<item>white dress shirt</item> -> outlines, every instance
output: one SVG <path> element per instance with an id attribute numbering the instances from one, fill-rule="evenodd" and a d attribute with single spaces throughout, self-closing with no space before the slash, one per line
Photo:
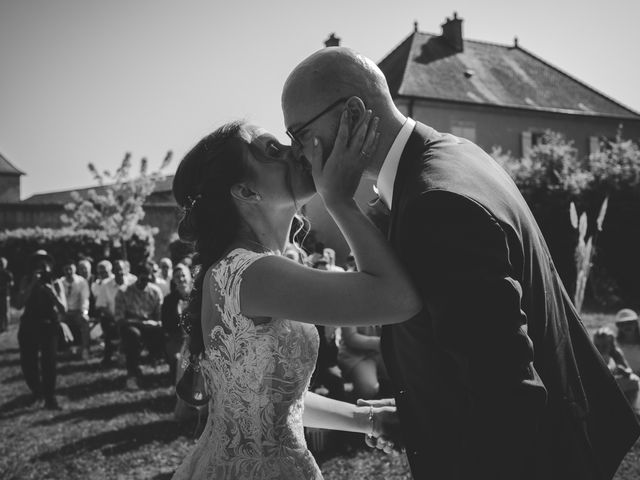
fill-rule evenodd
<path id="1" fill-rule="evenodd" d="M 89 308 L 89 300 L 90 294 L 88 282 L 82 277 L 74 273 L 72 280 L 69 282 L 66 277 L 61 277 L 60 282 L 64 290 L 66 298 L 67 308 L 68 311 L 79 311 L 86 315 L 88 314 Z"/>
<path id="2" fill-rule="evenodd" d="M 377 179 L 377 190 L 380 197 L 389 210 L 392 208 L 393 190 L 400 159 L 409 138 L 414 129 L 416 122 L 412 119 L 408 117 L 396 137 L 383 163 Z"/>

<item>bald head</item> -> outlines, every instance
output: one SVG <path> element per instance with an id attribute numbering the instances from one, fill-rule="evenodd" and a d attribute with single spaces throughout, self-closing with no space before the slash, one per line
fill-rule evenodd
<path id="1" fill-rule="evenodd" d="M 376 106 L 382 102 L 387 103 L 392 101 L 384 75 L 373 61 L 349 48 L 341 47 L 328 47 L 314 53 L 301 62 L 291 73 L 285 83 L 282 95 L 282 106 L 284 111 L 290 103 L 298 103 L 309 104 L 309 102 L 325 105 L 327 103 L 343 97 L 356 96 L 360 97 L 367 105 Z"/>
<path id="2" fill-rule="evenodd" d="M 351 130 L 366 116 L 366 110 L 370 109 L 379 120 L 378 127 L 380 135 L 376 151 L 371 157 L 366 173 L 376 175 L 397 133 L 406 119 L 396 107 L 391 96 L 384 74 L 372 60 L 350 49 L 342 47 L 329 47 L 315 52 L 303 61 L 291 72 L 284 85 L 282 95 L 282 107 L 285 124 L 289 135 L 293 140 L 294 151 L 309 158 L 313 156 L 313 142 L 316 138 L 323 146 L 323 153 L 327 158 L 335 142 L 342 111 L 347 112 L 347 121 Z"/>

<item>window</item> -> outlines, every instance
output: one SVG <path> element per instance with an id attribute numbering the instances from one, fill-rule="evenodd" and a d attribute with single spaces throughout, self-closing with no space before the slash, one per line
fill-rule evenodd
<path id="1" fill-rule="evenodd" d="M 521 134 L 521 154 L 523 157 L 529 154 L 532 147 L 539 144 L 542 140 L 544 136 L 544 132 L 540 131 L 523 131 Z"/>
<path id="2" fill-rule="evenodd" d="M 451 133 L 456 136 L 464 138 L 472 142 L 476 143 L 476 129 L 475 122 L 465 121 L 453 121 L 451 125 Z"/>

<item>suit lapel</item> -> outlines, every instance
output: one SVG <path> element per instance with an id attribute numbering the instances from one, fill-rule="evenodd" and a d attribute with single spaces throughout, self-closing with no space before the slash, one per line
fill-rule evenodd
<path id="1" fill-rule="evenodd" d="M 426 131 L 427 127 L 417 121 L 416 126 L 413 131 L 406 144 L 400 159 L 398 168 L 394 182 L 393 192 L 392 209 L 390 213 L 390 219 L 388 233 L 388 240 L 393 243 L 393 238 L 395 230 L 397 218 L 400 211 L 400 201 L 402 197 L 408 177 L 408 173 L 411 165 L 415 163 L 422 155 L 425 150 L 425 142 L 427 135 Z"/>

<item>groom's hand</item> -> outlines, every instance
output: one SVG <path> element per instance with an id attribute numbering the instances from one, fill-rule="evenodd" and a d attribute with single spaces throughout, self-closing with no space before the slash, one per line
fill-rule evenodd
<path id="1" fill-rule="evenodd" d="M 357 399 L 357 406 L 370 406 L 374 408 L 374 435 L 365 435 L 365 443 L 371 448 L 376 448 L 390 454 L 399 452 L 402 448 L 402 444 L 400 436 L 400 427 L 396 412 L 395 403 L 395 399 L 389 398 L 390 399 L 370 400 Z"/>

